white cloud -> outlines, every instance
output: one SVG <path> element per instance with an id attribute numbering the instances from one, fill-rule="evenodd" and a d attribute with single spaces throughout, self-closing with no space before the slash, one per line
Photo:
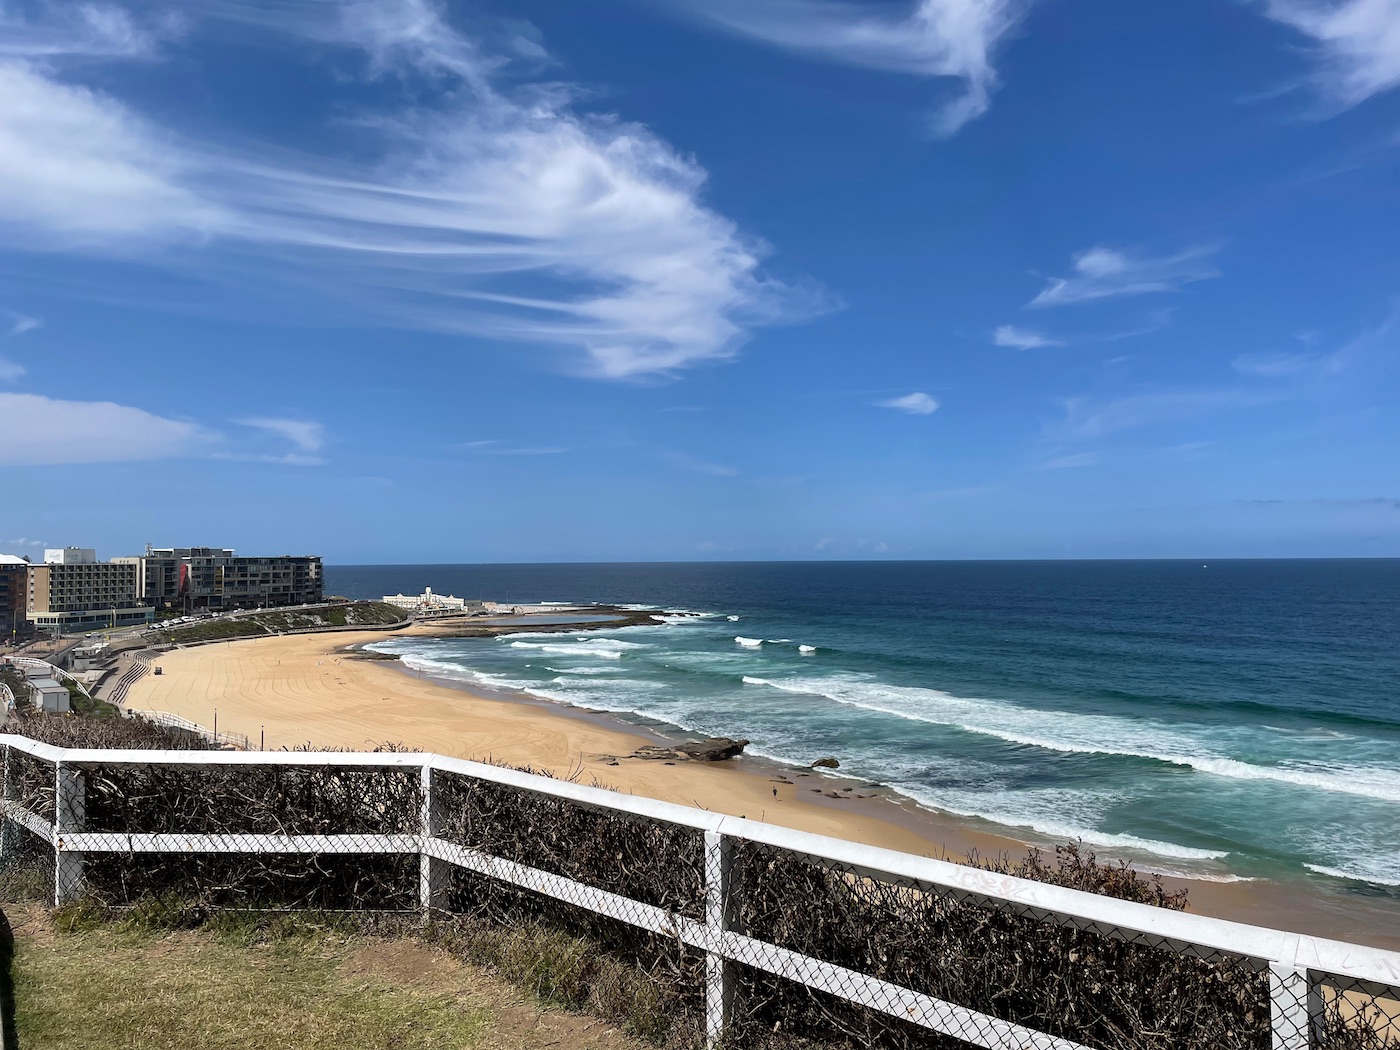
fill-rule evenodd
<path id="1" fill-rule="evenodd" d="M 49 72 L 15 62 L 0 67 L 0 237 L 20 246 L 127 252 L 159 246 L 184 265 L 220 248 L 253 258 L 265 280 L 288 276 L 399 325 L 552 345 L 582 352 L 587 373 L 613 379 L 668 371 L 732 356 L 754 325 L 808 317 L 827 305 L 761 274 L 763 247 L 701 201 L 706 173 L 642 125 L 576 111 L 565 86 L 497 86 L 499 60 L 447 24 L 441 8 L 424 0 L 264 7 L 209 1 L 190 10 L 249 19 L 266 31 L 292 32 L 366 53 L 374 75 L 388 70 L 421 77 L 437 100 L 352 125 L 365 164 L 230 151 L 175 141 L 108 96 L 56 80 Z"/>
<path id="2" fill-rule="evenodd" d="M 1243 354 L 1233 359 L 1231 365 L 1234 370 L 1243 375 L 1266 377 L 1282 377 L 1294 375 L 1307 370 L 1317 364 L 1317 359 L 1311 354 Z"/>
<path id="3" fill-rule="evenodd" d="M 125 8 L 112 4 L 92 2 L 80 3 L 57 0 L 31 5 L 31 17 L 26 18 L 0 7 L 0 56 L 49 59 L 62 58 L 146 58 L 155 55 L 163 41 L 177 34 L 182 23 L 173 12 L 158 13 L 141 21 Z"/>
<path id="4" fill-rule="evenodd" d="M 902 411 L 912 415 L 929 415 L 933 413 L 940 407 L 938 401 L 926 393 L 920 392 L 916 392 L 892 399 L 878 402 L 878 406 Z"/>
<path id="5" fill-rule="evenodd" d="M 19 62 L 0 63 L 0 237 L 20 247 L 43 248 L 121 244 L 204 234 L 220 223 L 218 209 L 179 183 L 189 165 L 159 135 L 115 100 L 87 89 L 60 83 L 38 69 Z"/>
<path id="6" fill-rule="evenodd" d="M 689 471 L 714 477 L 734 477 L 740 474 L 738 469 L 728 465 L 705 460 L 684 452 L 668 449 L 660 449 L 656 452 L 661 458 L 675 466 Z"/>
<path id="7" fill-rule="evenodd" d="M 1099 454 L 1094 452 L 1085 452 L 1065 455 L 1053 458 L 1038 465 L 1040 470 L 1052 470 L 1075 469 L 1094 465 L 1099 462 Z"/>
<path id="8" fill-rule="evenodd" d="M 1085 398 L 1069 399 L 1064 402 L 1064 418 L 1049 430 L 1052 438 L 1065 441 L 1097 439 L 1128 429 L 1184 421 L 1214 412 L 1255 406 L 1274 399 L 1274 395 L 1245 390 L 1225 388 L 1173 390 L 1131 395 L 1100 400 Z"/>
<path id="9" fill-rule="evenodd" d="M 322 423 L 301 420 L 264 417 L 256 417 L 237 420 L 240 425 L 265 431 L 280 437 L 294 445 L 302 453 L 316 453 L 322 449 L 325 439 L 324 427 Z"/>
<path id="10" fill-rule="evenodd" d="M 271 453 L 263 453 L 257 454 L 220 452 L 214 454 L 211 458 L 229 461 L 258 463 L 288 466 L 301 466 L 308 467 L 324 465 L 326 461 L 323 457 L 292 452 L 279 454 Z"/>
<path id="11" fill-rule="evenodd" d="M 166 458 L 201 450 L 210 437 L 195 424 L 157 416 L 140 409 L 108 402 L 88 402 L 57 400 L 33 394 L 0 393 L 0 466 L 28 466 L 133 461 Z"/>
<path id="12" fill-rule="evenodd" d="M 1050 338 L 1035 332 L 1010 325 L 1002 325 L 995 330 L 993 338 L 995 345 L 1023 350 L 1060 346 L 1065 345 L 1062 340 Z"/>
<path id="13" fill-rule="evenodd" d="M 1400 85 L 1400 0 L 1266 0 L 1266 15 L 1310 37 L 1315 46 L 1318 64 L 1314 78 L 1321 92 L 1336 105 L 1346 108 Z"/>
<path id="14" fill-rule="evenodd" d="M 460 443 L 452 447 L 488 455 L 533 456 L 562 454 L 571 451 L 569 448 L 560 446 L 504 446 L 499 439 L 487 439 Z"/>
<path id="15" fill-rule="evenodd" d="M 12 310 L 4 310 L 0 307 L 0 312 L 8 313 L 11 318 L 12 323 L 9 331 L 0 338 L 11 339 L 32 331 L 42 326 L 42 320 L 37 318 L 24 315 Z"/>
<path id="16" fill-rule="evenodd" d="M 26 369 L 21 365 L 0 356 L 0 382 L 12 382 L 16 381 L 26 374 Z"/>
<path id="17" fill-rule="evenodd" d="M 1045 287 L 1028 305 L 1035 307 L 1051 306 L 1150 293 L 1176 291 L 1186 284 L 1218 277 L 1220 272 L 1208 261 L 1215 249 L 1202 247 L 1167 256 L 1134 255 L 1121 250 L 1097 246 L 1075 256 L 1073 262 L 1074 275 L 1067 278 L 1051 278 Z"/>
<path id="18" fill-rule="evenodd" d="M 846 0 L 672 0 L 695 17 L 742 35 L 783 49 L 841 63 L 915 76 L 956 78 L 962 82 L 962 95 L 935 110 L 930 124 L 935 134 L 950 135 L 988 110 L 997 77 L 991 56 L 997 44 L 1011 30 L 1029 5 L 1028 0 L 924 0 L 893 2 L 850 2 Z"/>

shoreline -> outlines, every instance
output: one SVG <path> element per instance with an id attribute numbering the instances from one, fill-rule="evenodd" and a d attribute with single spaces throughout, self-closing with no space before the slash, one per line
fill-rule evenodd
<path id="1" fill-rule="evenodd" d="M 988 858 L 1003 854 L 1019 859 L 1032 845 L 1052 853 L 1054 843 L 1042 836 L 1006 834 L 970 826 L 969 820 L 923 807 L 888 787 L 842 775 L 832 776 L 752 755 L 717 763 L 670 763 L 624 758 L 647 743 L 674 743 L 677 736 L 603 712 L 571 707 L 521 693 L 506 693 L 410 668 L 397 658 L 376 658 L 362 646 L 388 640 L 380 631 L 242 639 L 164 653 L 164 675 L 140 679 L 127 696 L 128 709 L 169 711 L 209 727 L 216 712 L 221 729 L 242 732 L 254 741 L 265 729 L 268 748 L 299 746 L 369 746 L 388 741 L 459 757 L 504 761 L 626 792 L 756 819 L 910 853 L 960 861 L 971 851 Z M 1328 895 L 1308 883 L 1220 881 L 1163 874 L 1168 889 L 1188 888 L 1190 911 L 1258 925 L 1400 949 L 1400 913 L 1368 905 L 1362 894 Z M 394 638 L 464 637 L 456 630 L 426 625 L 395 632 Z M 489 628 L 489 634 L 542 629 L 579 630 L 577 624 L 524 624 Z M 1113 851 L 1088 847 L 1107 860 Z M 479 627 L 469 637 L 488 634 Z"/>

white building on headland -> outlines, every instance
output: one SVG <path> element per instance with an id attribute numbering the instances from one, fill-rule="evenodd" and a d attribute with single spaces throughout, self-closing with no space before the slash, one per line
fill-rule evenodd
<path id="1" fill-rule="evenodd" d="M 480 611 L 483 606 L 482 602 L 435 594 L 428 586 L 422 595 L 412 596 L 401 594 L 383 597 L 383 602 L 415 613 L 462 613 Z"/>

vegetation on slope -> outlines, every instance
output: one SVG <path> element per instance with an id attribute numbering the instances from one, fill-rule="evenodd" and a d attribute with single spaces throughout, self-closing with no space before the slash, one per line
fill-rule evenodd
<path id="1" fill-rule="evenodd" d="M 289 633 L 318 629 L 386 626 L 403 622 L 406 614 L 394 606 L 379 602 L 360 602 L 293 610 L 272 610 L 233 617 L 215 619 L 189 625 L 162 629 L 157 636 L 160 640 L 173 643 L 186 644 Z"/>

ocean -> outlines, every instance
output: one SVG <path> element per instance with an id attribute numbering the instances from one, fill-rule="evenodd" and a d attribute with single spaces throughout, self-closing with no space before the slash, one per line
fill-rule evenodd
<path id="1" fill-rule="evenodd" d="M 1400 900 L 1400 560 L 1235 561 L 919 562 L 326 567 L 327 592 L 363 597 L 423 589 L 498 600 L 620 603 L 693 614 L 634 628 L 483 639 L 397 639 L 376 645 L 421 671 L 486 689 L 605 711 L 665 731 L 747 737 L 752 754 L 804 765 L 829 754 L 840 759 L 840 773 L 887 785 L 924 806 L 960 816 L 985 830 L 1046 843 L 1073 837 L 1148 869 L 1214 879 L 1307 879 L 1328 890 Z"/>

